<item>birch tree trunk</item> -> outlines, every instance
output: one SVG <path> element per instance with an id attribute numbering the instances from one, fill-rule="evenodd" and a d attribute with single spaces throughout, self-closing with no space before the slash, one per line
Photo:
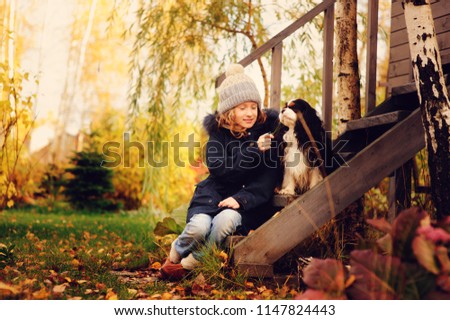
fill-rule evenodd
<path id="1" fill-rule="evenodd" d="M 338 78 L 337 79 L 337 91 L 338 99 L 337 104 L 338 126 L 338 134 L 340 134 L 345 130 L 346 124 L 349 120 L 359 119 L 361 117 L 360 104 L 360 82 L 357 51 L 357 23 L 356 19 L 357 13 L 357 0 L 337 0 L 335 5 L 336 19 L 336 62 Z"/>
<path id="2" fill-rule="evenodd" d="M 403 3 L 414 76 L 420 104 L 422 120 L 425 131 L 433 201 L 435 205 L 438 221 L 450 215 L 450 103 L 443 75 L 442 66 L 432 14 L 429 0 L 404 0 Z"/>

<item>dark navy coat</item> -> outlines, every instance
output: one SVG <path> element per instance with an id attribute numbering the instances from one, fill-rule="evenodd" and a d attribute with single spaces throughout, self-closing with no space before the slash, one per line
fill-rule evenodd
<path id="1" fill-rule="evenodd" d="M 271 202 L 275 187 L 281 180 L 282 172 L 275 141 L 273 141 L 271 149 L 263 152 L 258 149 L 257 140 L 264 133 L 273 132 L 279 123 L 278 112 L 274 110 L 269 109 L 262 111 L 267 114 L 267 120 L 261 124 L 257 123 L 248 130 L 248 135 L 239 139 L 235 138 L 229 130 L 218 126 L 215 115 L 211 114 L 205 117 L 203 124 L 209 136 L 206 148 L 206 163 L 210 173 L 208 177 L 197 185 L 188 209 L 187 222 L 196 214 L 203 213 L 214 216 L 226 208 L 218 208 L 219 202 L 231 196 L 240 204 L 239 211 L 243 219 L 243 230 L 255 229 L 269 218 L 274 212 Z"/>

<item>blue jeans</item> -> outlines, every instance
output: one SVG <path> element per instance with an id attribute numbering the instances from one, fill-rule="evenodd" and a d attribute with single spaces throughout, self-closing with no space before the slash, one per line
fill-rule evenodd
<path id="1" fill-rule="evenodd" d="M 213 243 L 220 245 L 226 237 L 230 235 L 236 231 L 237 227 L 241 225 L 242 219 L 241 215 L 236 211 L 232 209 L 225 209 L 213 217 L 206 214 L 195 214 L 186 225 L 182 233 L 175 241 L 175 248 L 182 258 L 187 257 L 191 252 L 196 259 L 200 256 L 197 251 L 198 247 L 207 242 Z"/>

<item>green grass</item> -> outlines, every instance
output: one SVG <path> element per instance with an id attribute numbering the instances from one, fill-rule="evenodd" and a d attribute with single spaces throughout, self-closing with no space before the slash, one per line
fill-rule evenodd
<path id="1" fill-rule="evenodd" d="M 160 250 L 155 243 L 152 231 L 156 222 L 152 215 L 141 213 L 128 214 L 124 213 L 90 214 L 71 211 L 52 213 L 46 213 L 39 209 L 29 210 L 11 210 L 0 213 L 0 243 L 7 247 L 15 247 L 11 258 L 6 262 L 7 266 L 0 270 L 0 281 L 9 285 L 13 290 L 0 290 L 0 297 L 17 299 L 50 298 L 71 298 L 96 299 L 115 293 L 120 300 L 130 298 L 129 288 L 120 282 L 117 276 L 113 275 L 110 271 L 116 269 L 131 270 L 148 266 L 150 262 L 148 253 Z M 61 294 L 53 287 L 62 285 L 66 288 Z"/>
<path id="2" fill-rule="evenodd" d="M 228 255 L 219 248 L 208 246 L 203 247 L 202 266 L 192 272 L 189 277 L 179 282 L 167 282 L 157 278 L 159 264 L 164 262 L 176 234 L 159 237 L 153 234 L 154 225 L 163 218 L 147 212 L 123 213 L 99 213 L 77 212 L 62 207 L 55 212 L 46 212 L 45 208 L 36 208 L 0 212 L 0 299 L 165 299 L 258 299 L 291 298 L 296 294 L 295 290 L 291 292 L 285 287 L 266 288 L 262 280 L 249 280 L 230 264 Z M 132 273 L 131 277 L 127 278 L 127 274 Z"/>

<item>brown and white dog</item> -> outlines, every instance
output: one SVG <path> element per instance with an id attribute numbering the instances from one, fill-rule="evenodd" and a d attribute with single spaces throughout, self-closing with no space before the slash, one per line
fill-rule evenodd
<path id="1" fill-rule="evenodd" d="M 301 99 L 297 99 L 287 103 L 285 108 L 281 112 L 279 117 L 282 124 L 287 127 L 284 131 L 283 137 L 284 145 L 284 152 L 282 156 L 284 167 L 284 174 L 281 189 L 277 193 L 289 195 L 301 194 L 312 188 L 321 181 L 331 170 L 326 170 L 331 156 L 331 142 L 327 137 L 321 121 L 316 112 L 307 102 Z"/>

